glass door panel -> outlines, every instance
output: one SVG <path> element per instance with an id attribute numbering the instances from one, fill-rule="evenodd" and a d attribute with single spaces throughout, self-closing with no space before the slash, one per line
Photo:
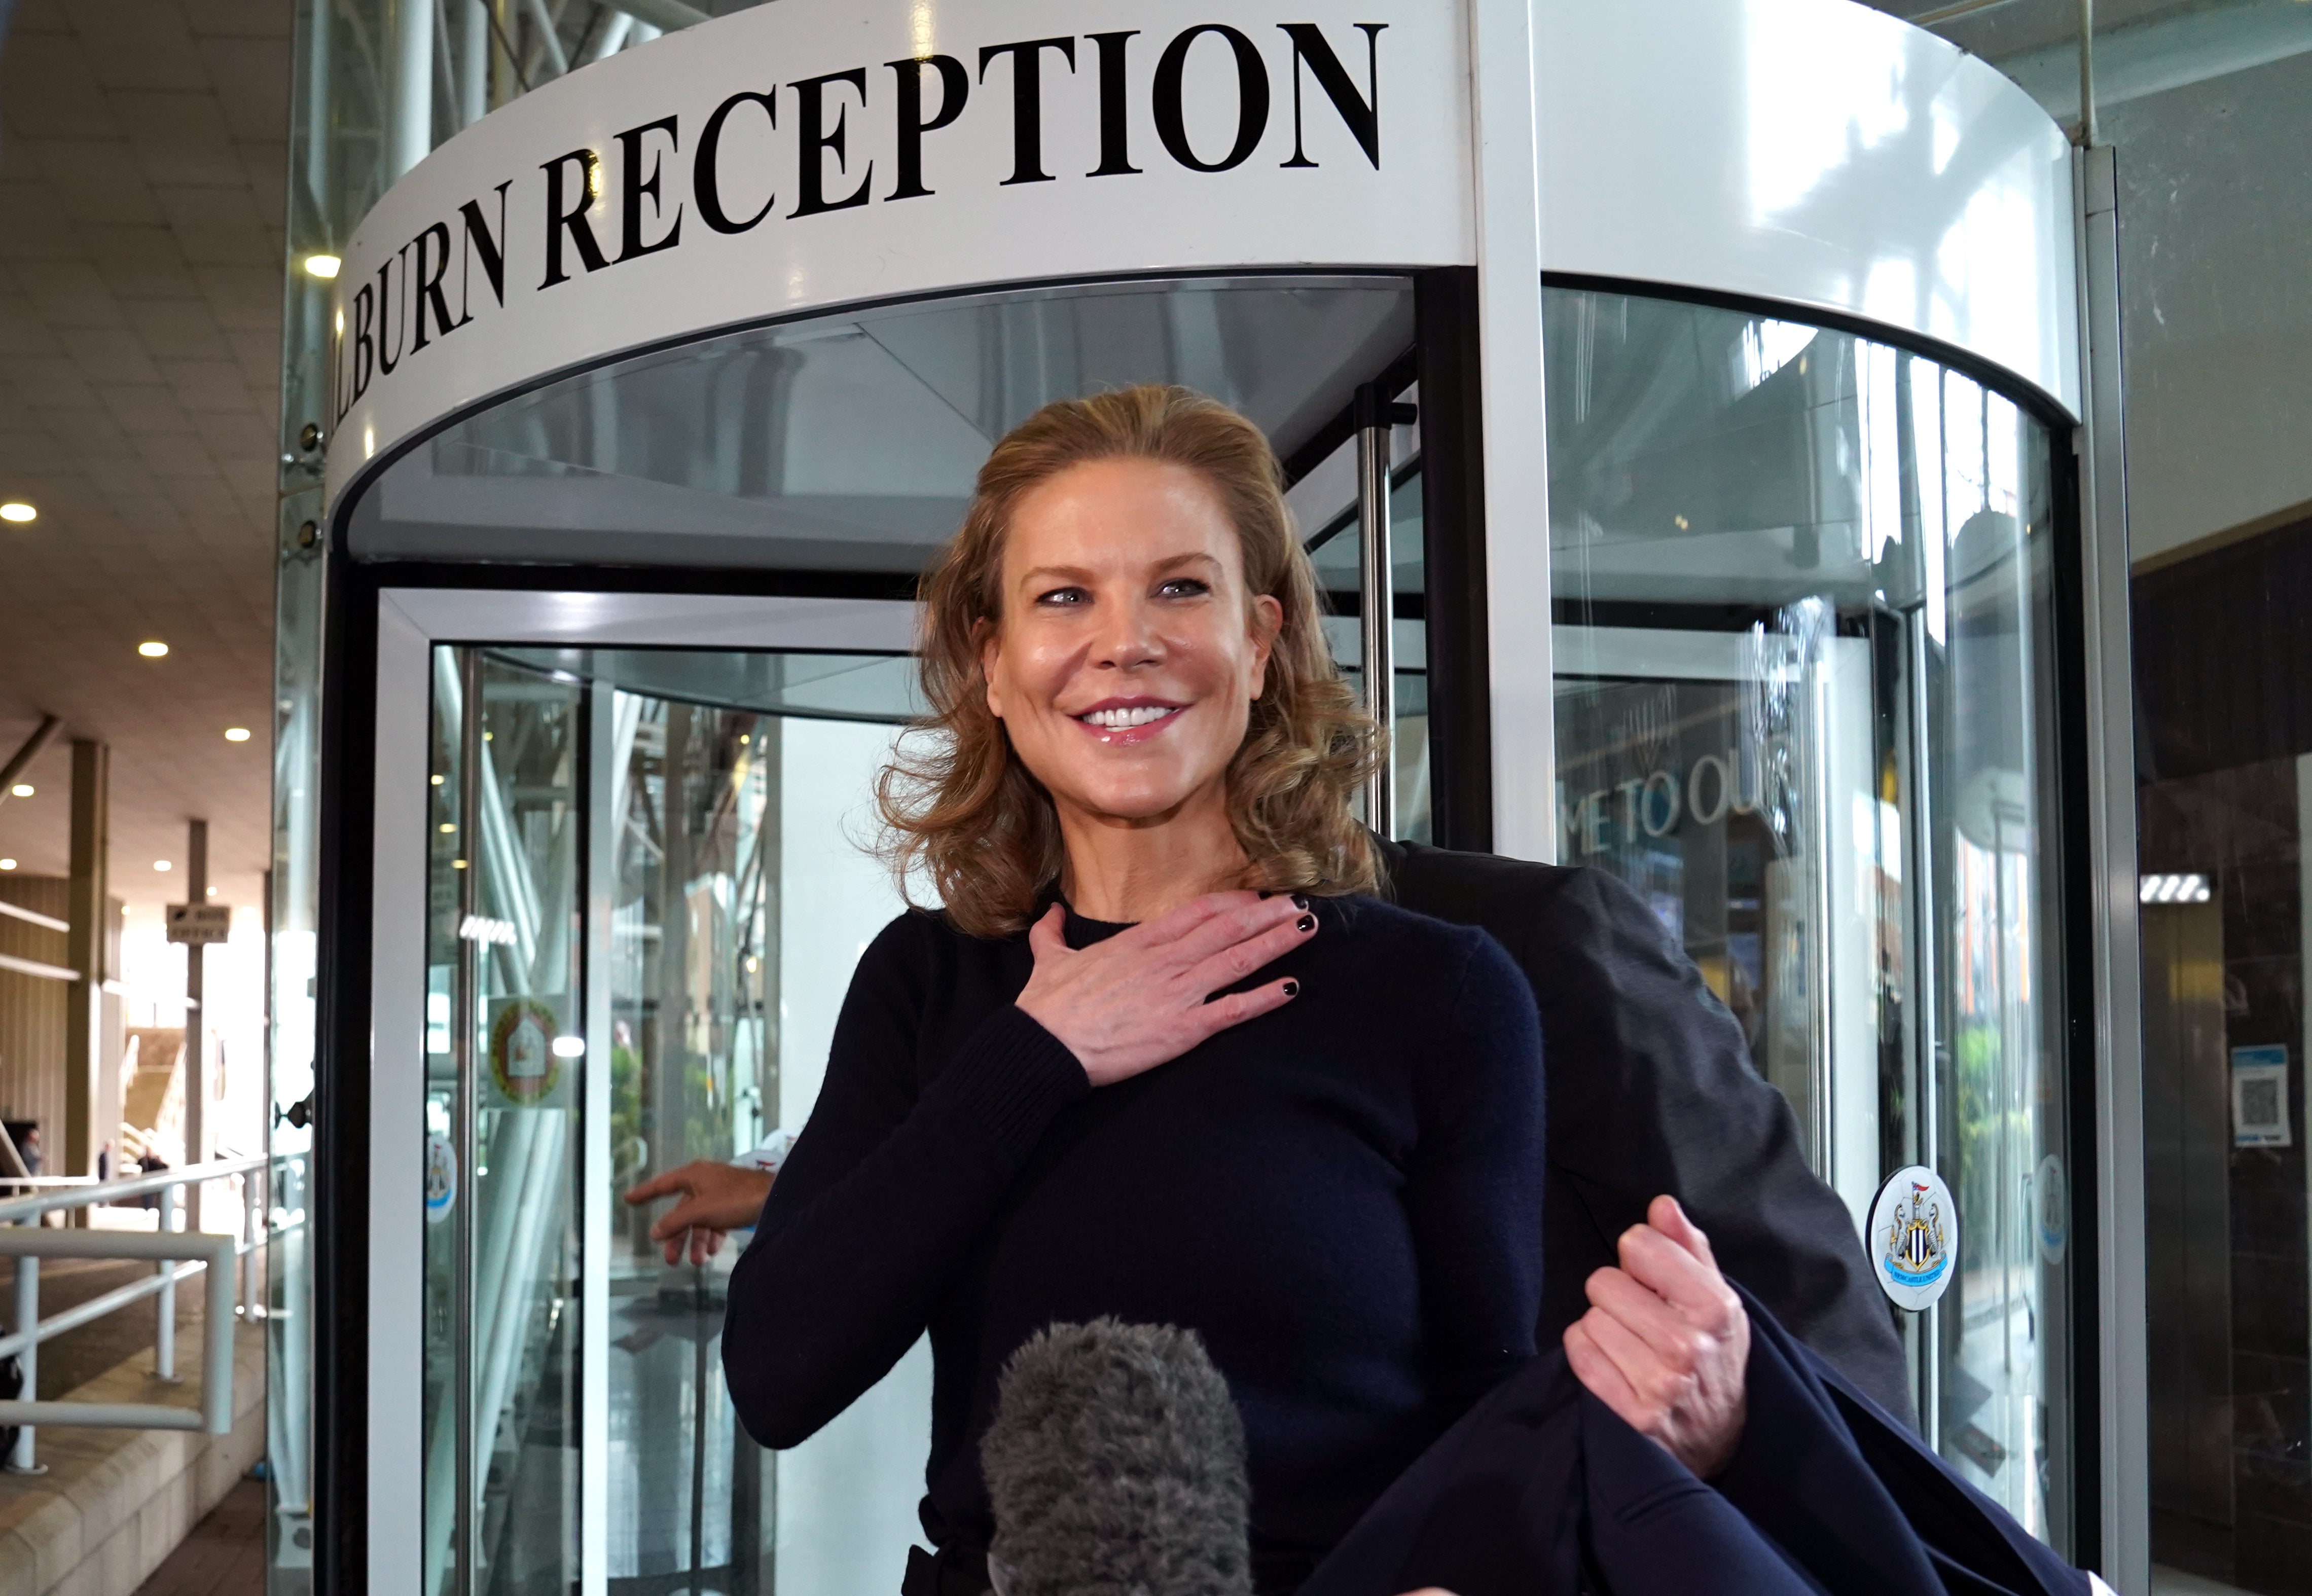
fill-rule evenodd
<path id="1" fill-rule="evenodd" d="M 635 1181 L 696 1159 L 728 1160 L 808 1116 L 853 962 L 900 902 L 881 864 L 863 852 L 871 778 L 915 705 L 911 663 L 901 655 L 443 648 L 435 651 L 428 1032 L 425 1563 L 428 1596 L 559 1592 L 645 1596 L 680 1591 L 889 1596 L 913 1538 L 928 1426 L 928 1356 L 922 1347 L 828 1431 L 787 1453 L 766 1454 L 739 1428 L 723 1389 L 720 1341 L 728 1273 L 745 1235 L 702 1266 L 669 1265 L 646 1234 L 652 1215 L 619 1200 Z"/>
<path id="2" fill-rule="evenodd" d="M 583 749 L 582 693 L 575 684 L 504 664 L 476 650 L 438 648 L 434 653 L 433 823 L 428 934 L 424 1566 L 428 1592 L 566 1591 L 577 1575 L 578 1171 L 583 1040 L 578 925 Z"/>
<path id="3" fill-rule="evenodd" d="M 1417 426 L 1401 425 L 1392 429 L 1390 471 L 1390 563 L 1394 593 L 1391 640 L 1395 692 L 1391 759 L 1395 810 L 1392 836 L 1425 844 L 1432 840 L 1430 776 L 1425 559 L 1423 484 Z M 1323 629 L 1333 657 L 1360 695 L 1363 691 L 1362 588 L 1355 438 L 1350 438 L 1292 487 L 1287 501 L 1311 558 L 1324 608 Z M 1417 400 L 1417 390 L 1407 390 L 1399 399 Z"/>
<path id="4" fill-rule="evenodd" d="M 1634 888 L 1686 948 L 1747 1035 L 1757 1069 L 1788 1098 L 1814 1166 L 1848 1204 L 1875 1271 L 1887 1239 L 1870 1232 L 1880 1181 L 1913 1163 L 1940 1173 L 1958 1207 L 1959 1249 L 1940 1305 L 1896 1314 L 1909 1345 L 1924 1434 L 1976 1484 L 2060 1547 L 2070 1525 L 2065 1021 L 2059 944 L 2052 435 L 2010 400 L 1964 374 L 1884 344 L 1736 311 L 1602 292 L 1546 290 L 1561 857 L 1612 870 Z"/>

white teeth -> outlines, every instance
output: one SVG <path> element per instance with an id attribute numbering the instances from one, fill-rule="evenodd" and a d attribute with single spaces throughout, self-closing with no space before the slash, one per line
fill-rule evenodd
<path id="1" fill-rule="evenodd" d="M 1162 706 L 1144 706 L 1127 708 L 1096 710 L 1077 717 L 1088 723 L 1102 729 L 1114 730 L 1130 729 L 1152 723 L 1175 712 L 1174 707 Z"/>

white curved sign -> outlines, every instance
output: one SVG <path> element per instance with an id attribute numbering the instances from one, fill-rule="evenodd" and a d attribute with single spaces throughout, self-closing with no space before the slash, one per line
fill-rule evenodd
<path id="1" fill-rule="evenodd" d="M 1531 0 L 1532 30 L 1508 29 L 1531 55 L 1530 105 L 1476 114 L 1468 39 L 1517 5 L 1326 0 L 1271 12 L 1221 11 L 1173 0 L 992 0 L 966 9 L 927 0 L 778 0 L 669 36 L 547 83 L 467 127 L 389 190 L 355 233 L 336 285 L 330 496 L 384 452 L 481 401 L 617 355 L 834 305 L 1041 281 L 1181 271 L 1484 265 L 1472 151 L 1537 136 L 1540 192 L 1484 194 L 1487 238 L 1537 229 L 1546 268 L 1833 311 L 1966 350 L 2074 410 L 2080 395 L 2070 148 L 2055 124 L 1994 68 L 1898 20 L 1838 0 Z"/>
<path id="2" fill-rule="evenodd" d="M 337 288 L 330 493 L 401 440 L 489 396 L 617 353 L 822 306 L 995 283 L 1218 267 L 1414 267 L 1472 259 L 1464 22 L 1456 7 L 1395 0 L 1300 0 L 1274 15 L 1157 0 L 1092 4 L 1033 0 L 969 8 L 787 0 L 732 14 L 587 67 L 492 113 L 442 146 L 383 197 L 350 242 Z"/>

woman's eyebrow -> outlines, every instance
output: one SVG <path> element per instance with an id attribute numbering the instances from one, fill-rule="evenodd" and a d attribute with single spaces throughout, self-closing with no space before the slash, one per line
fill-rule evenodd
<path id="1" fill-rule="evenodd" d="M 1093 573 L 1079 567 L 1052 566 L 1034 567 L 1021 574 L 1020 581 L 1022 587 L 1054 581 L 1081 583 L 1090 583 L 1093 579 Z"/>
<path id="2" fill-rule="evenodd" d="M 1185 566 L 1199 565 L 1219 570 L 1222 563 L 1211 554 L 1202 551 L 1188 551 L 1156 562 L 1155 570 L 1160 573 L 1172 571 Z"/>

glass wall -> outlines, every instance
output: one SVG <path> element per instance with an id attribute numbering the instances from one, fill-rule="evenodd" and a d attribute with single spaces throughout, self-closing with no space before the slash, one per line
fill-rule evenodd
<path id="1" fill-rule="evenodd" d="M 1783 1092 L 1814 1165 L 1846 1202 L 1878 1271 L 1896 1238 L 1877 1233 L 1872 1204 L 1883 1180 L 1909 1165 L 1939 1172 L 1957 1202 L 1949 1284 L 1938 1305 L 1895 1314 L 1910 1349 L 1924 1434 L 1972 1479 L 2041 1536 L 2064 1542 L 2071 1514 L 2066 1085 L 2055 699 L 2054 440 L 2045 425 L 1971 376 L 1884 344 L 1742 311 L 1565 287 L 1546 294 L 1561 858 L 1613 871 L 1646 899 L 1745 1030 L 1760 1074 Z"/>

